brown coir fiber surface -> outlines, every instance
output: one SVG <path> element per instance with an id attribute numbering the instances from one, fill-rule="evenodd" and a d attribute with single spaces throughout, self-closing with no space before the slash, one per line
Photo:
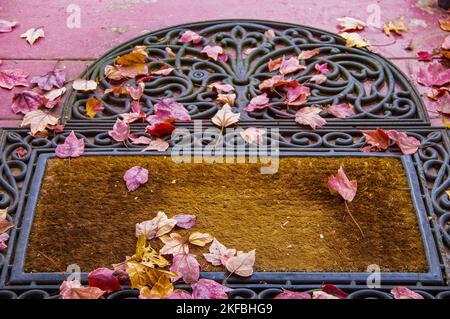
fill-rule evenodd
<path id="1" fill-rule="evenodd" d="M 383 271 L 422 272 L 427 270 L 426 259 L 406 177 L 401 162 L 392 158 L 368 158 L 294 157 L 281 159 L 279 172 L 274 175 L 261 175 L 258 164 L 175 164 L 169 157 L 135 156 L 87 156 L 69 160 L 54 159 L 49 160 L 41 191 L 28 248 L 25 271 L 64 271 L 69 264 L 77 263 L 84 272 L 119 262 L 135 251 L 135 223 L 153 218 L 159 210 L 165 211 L 169 217 L 175 214 L 195 214 L 199 220 L 194 230 L 210 233 L 226 246 L 245 251 L 256 249 L 255 271 L 315 271 L 352 272 L 365 271 L 369 264 L 378 264 Z M 326 186 L 327 176 L 335 173 L 342 164 L 348 176 L 359 181 L 356 199 L 348 205 L 365 233 L 364 240 L 347 214 L 341 197 L 331 195 Z M 122 179 L 124 172 L 136 164 L 149 170 L 149 182 L 130 194 Z M 190 250 L 197 254 L 204 270 L 212 270 L 201 255 L 206 248 Z"/>

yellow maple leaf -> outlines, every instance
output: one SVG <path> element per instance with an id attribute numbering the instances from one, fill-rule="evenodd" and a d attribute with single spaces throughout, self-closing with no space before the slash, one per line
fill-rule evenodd
<path id="1" fill-rule="evenodd" d="M 399 35 L 401 35 L 402 32 L 407 30 L 404 24 L 404 20 L 402 16 L 401 18 L 394 22 L 395 21 L 388 21 L 383 27 L 384 33 L 388 36 L 390 36 L 391 32 L 393 32 Z"/>
<path id="2" fill-rule="evenodd" d="M 136 249 L 136 254 L 135 256 L 140 263 L 150 268 L 155 268 L 155 266 L 163 268 L 171 264 L 167 260 L 154 249 L 151 246 L 147 241 L 146 237 L 143 235 L 139 236 Z"/>
<path id="3" fill-rule="evenodd" d="M 357 33 L 352 33 L 344 32 L 339 34 L 340 36 L 346 40 L 346 44 L 344 44 L 348 47 L 354 47 L 361 48 L 365 47 L 370 46 L 370 42 L 367 40 L 363 38 Z"/>
<path id="4" fill-rule="evenodd" d="M 169 295 L 173 292 L 174 288 L 174 287 L 170 279 L 171 277 L 167 274 L 161 274 L 161 275 L 158 280 L 153 286 L 150 292 L 150 294 L 153 298 L 157 298 L 162 299 Z"/>
<path id="5" fill-rule="evenodd" d="M 449 201 L 450 199 L 450 190 L 446 190 L 446 194 L 447 194 Z"/>
<path id="6" fill-rule="evenodd" d="M 146 60 L 146 58 L 148 55 L 146 51 L 145 51 L 147 47 L 145 46 L 135 46 L 133 50 L 131 52 L 116 58 L 116 64 L 123 66 L 132 66 L 138 64 L 145 64 Z"/>

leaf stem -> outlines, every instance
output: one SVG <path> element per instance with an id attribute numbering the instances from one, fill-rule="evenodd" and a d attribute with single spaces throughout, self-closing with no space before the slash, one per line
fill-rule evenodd
<path id="1" fill-rule="evenodd" d="M 346 200 L 344 201 L 345 203 L 346 209 L 349 215 L 352 219 L 355 224 L 358 228 L 361 233 L 362 237 L 365 238 L 364 234 L 362 229 L 352 214 L 348 206 L 348 204 Z"/>

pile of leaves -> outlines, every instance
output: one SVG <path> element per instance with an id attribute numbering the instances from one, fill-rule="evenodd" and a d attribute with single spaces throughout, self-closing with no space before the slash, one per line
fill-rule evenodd
<path id="1" fill-rule="evenodd" d="M 15 226 L 10 222 L 8 221 L 7 216 L 7 209 L 1 209 L 0 212 L 0 251 L 5 249 L 7 248 L 7 244 L 6 244 L 9 238 L 9 234 L 6 232 L 10 229 Z"/>
<path id="2" fill-rule="evenodd" d="M 253 267 L 255 260 L 255 249 L 247 253 L 226 247 L 208 233 L 194 232 L 185 235 L 172 231 L 176 228 L 189 231 L 196 223 L 196 215 L 176 215 L 169 219 L 164 212 L 158 212 L 155 218 L 136 224 L 136 232 L 137 242 L 135 254 L 120 263 L 113 265 L 113 269 L 99 268 L 88 274 L 88 287 L 82 286 L 79 281 L 74 280 L 64 281 L 60 288 L 60 293 L 63 299 L 96 299 L 115 291 L 121 290 L 123 285 L 128 285 L 140 291 L 139 299 L 226 299 L 230 289 L 214 281 L 206 279 L 200 279 L 200 264 L 197 260 L 197 256 L 190 252 L 190 247 L 195 246 L 203 247 L 210 243 L 209 252 L 204 254 L 205 260 L 215 266 L 222 266 L 232 275 L 247 277 L 253 275 Z M 191 286 L 192 293 L 174 288 L 174 282 L 181 281 Z M 163 244 L 159 252 L 151 246 L 159 241 Z"/>

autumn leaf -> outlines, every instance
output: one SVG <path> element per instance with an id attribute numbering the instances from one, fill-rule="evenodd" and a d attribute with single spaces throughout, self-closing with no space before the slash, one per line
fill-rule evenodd
<path id="1" fill-rule="evenodd" d="M 231 106 L 234 106 L 236 98 L 236 94 L 232 93 L 230 94 L 218 94 L 218 95 L 215 101 L 221 104 L 227 104 Z"/>
<path id="2" fill-rule="evenodd" d="M 45 36 L 45 34 L 43 28 L 30 28 L 24 33 L 20 35 L 21 38 L 25 38 L 27 42 L 31 45 L 32 45 L 40 38 L 46 37 Z"/>
<path id="3" fill-rule="evenodd" d="M 14 227 L 14 224 L 10 223 L 7 218 L 7 209 L 0 209 L 0 251 L 7 248 L 7 246 L 6 242 L 7 242 L 9 238 L 9 234 L 6 233 L 7 231 L 13 227 Z"/>
<path id="4" fill-rule="evenodd" d="M 195 215 L 183 214 L 177 214 L 172 217 L 172 219 L 176 220 L 176 226 L 180 228 L 186 229 L 190 229 L 191 228 L 195 225 L 196 221 L 196 217 Z"/>
<path id="5" fill-rule="evenodd" d="M 299 55 L 298 58 L 300 60 L 306 60 L 311 58 L 319 54 L 320 52 L 318 48 L 310 50 L 302 50 Z"/>
<path id="6" fill-rule="evenodd" d="M 263 82 L 259 84 L 259 89 L 261 90 L 265 90 L 272 89 L 279 86 L 283 86 L 289 83 L 289 80 L 286 80 L 283 75 L 277 75 L 270 78 L 263 81 Z"/>
<path id="7" fill-rule="evenodd" d="M 153 115 L 151 115 L 147 117 L 147 121 L 151 124 L 150 125 L 146 127 L 146 132 L 151 135 L 159 137 L 170 135 L 175 128 L 176 127 L 172 124 L 173 120 L 171 119 L 161 119 L 157 116 Z"/>
<path id="8" fill-rule="evenodd" d="M 144 236 L 139 236 L 137 241 L 136 248 L 136 253 L 128 260 L 126 262 L 132 261 L 136 261 L 142 264 L 143 266 L 151 268 L 157 268 L 155 267 L 163 268 L 169 265 L 169 262 L 163 257 L 147 242 L 147 238 Z"/>
<path id="9" fill-rule="evenodd" d="M 232 274 L 236 274 L 243 277 L 250 277 L 253 273 L 253 267 L 255 260 L 256 255 L 255 250 L 251 250 L 250 252 L 246 253 L 243 252 L 239 253 L 235 256 L 228 258 L 225 264 L 226 269 Z"/>
<path id="10" fill-rule="evenodd" d="M 201 42 L 203 38 L 203 37 L 197 34 L 197 33 L 190 30 L 186 30 L 181 36 L 179 40 L 179 42 L 186 43 L 193 42 L 191 43 L 197 44 Z"/>
<path id="11" fill-rule="evenodd" d="M 267 108 L 270 102 L 270 100 L 267 95 L 267 93 L 264 93 L 253 97 L 250 101 L 248 105 L 246 106 L 244 110 L 248 112 L 253 112 L 253 111 Z"/>
<path id="12" fill-rule="evenodd" d="M 40 110 L 34 110 L 36 111 L 31 111 L 26 114 L 21 124 L 21 127 L 27 126 L 29 125 L 33 136 L 37 134 L 38 132 L 42 132 L 46 131 L 46 127 L 49 126 L 56 125 L 58 122 L 58 118 Z"/>
<path id="13" fill-rule="evenodd" d="M 82 286 L 78 280 L 72 280 L 70 281 L 65 281 L 61 284 L 60 289 L 60 294 L 63 299 L 97 299 L 103 296 L 106 292 L 96 287 L 86 287 Z"/>
<path id="14" fill-rule="evenodd" d="M 139 84 L 138 82 L 137 88 L 136 88 L 129 84 L 125 85 L 124 88 L 128 93 L 133 100 L 140 100 L 144 92 L 145 87 L 145 83 L 140 82 Z"/>
<path id="15" fill-rule="evenodd" d="M 325 63 L 321 64 L 317 63 L 316 65 L 315 63 L 315 70 L 319 72 L 320 74 L 324 74 L 329 72 L 328 65 L 328 63 Z"/>
<path id="16" fill-rule="evenodd" d="M 146 57 L 148 57 L 148 55 L 146 51 L 147 47 L 145 46 L 135 46 L 131 52 L 116 58 L 115 63 L 122 66 L 130 66 L 138 64 L 145 64 L 146 62 Z"/>
<path id="17" fill-rule="evenodd" d="M 53 87 L 57 88 L 61 88 L 63 87 L 65 82 L 66 72 L 64 69 L 55 69 L 53 70 L 48 72 L 43 75 L 34 77 L 32 78 L 31 83 L 35 84 L 41 89 L 46 91 L 50 91 Z"/>
<path id="18" fill-rule="evenodd" d="M 322 109 L 318 107 L 310 106 L 312 107 L 304 107 L 298 110 L 295 115 L 295 121 L 300 124 L 304 125 L 308 125 L 314 130 L 318 127 L 320 127 L 326 124 L 326 120 L 320 116 Z"/>
<path id="19" fill-rule="evenodd" d="M 189 249 L 188 242 L 187 238 L 177 233 L 172 233 L 168 236 L 161 236 L 160 239 L 164 244 L 164 246 L 160 249 L 160 253 L 164 255 L 174 255 L 182 253 L 185 254 L 189 253 Z"/>
<path id="20" fill-rule="evenodd" d="M 174 290 L 174 288 L 169 275 L 163 272 L 159 277 L 157 282 L 153 285 L 151 289 L 147 287 L 140 288 L 140 292 L 139 299 L 163 299 L 172 294 Z"/>
<path id="21" fill-rule="evenodd" d="M 205 53 L 208 57 L 216 61 L 218 60 L 224 62 L 225 62 L 228 60 L 228 56 L 224 51 L 222 47 L 218 46 L 213 46 L 207 45 L 202 49 L 201 53 Z"/>
<path id="22" fill-rule="evenodd" d="M 313 82 L 317 84 L 321 84 L 327 81 L 327 77 L 325 75 L 321 74 L 315 74 L 317 75 L 313 75 L 309 80 L 311 82 Z"/>
<path id="23" fill-rule="evenodd" d="M 175 69 L 166 65 L 162 67 L 159 70 L 153 71 L 150 72 L 151 75 L 157 75 L 166 76 L 171 74 L 174 70 Z"/>
<path id="24" fill-rule="evenodd" d="M 450 69 L 445 67 L 437 62 L 433 62 L 428 64 L 426 68 L 420 68 L 417 77 L 417 81 L 422 85 L 430 87 L 437 86 L 443 86 L 450 82 Z"/>
<path id="25" fill-rule="evenodd" d="M 303 105 L 307 100 L 310 95 L 310 88 L 301 84 L 298 81 L 294 80 L 290 80 L 285 87 L 286 93 L 286 98 L 284 102 L 288 105 L 292 105 L 297 106 Z"/>
<path id="26" fill-rule="evenodd" d="M 238 122 L 240 117 L 240 113 L 233 113 L 230 106 L 226 103 L 211 119 L 214 124 L 222 128 L 222 129 Z"/>
<path id="27" fill-rule="evenodd" d="M 296 57 L 292 57 L 286 60 L 284 56 L 279 67 L 279 72 L 283 75 L 285 75 L 296 72 L 300 70 L 306 69 L 306 66 L 300 64 L 298 59 Z"/>
<path id="28" fill-rule="evenodd" d="M 28 153 L 28 150 L 23 147 L 19 147 L 15 150 L 15 154 L 20 158 L 24 158 Z"/>
<path id="29" fill-rule="evenodd" d="M 122 142 L 128 139 L 128 137 L 130 133 L 130 128 L 129 124 L 125 121 L 120 119 L 117 119 L 113 127 L 113 130 L 108 131 L 108 135 L 118 142 Z"/>
<path id="30" fill-rule="evenodd" d="M 60 97 L 66 92 L 66 88 L 64 87 L 58 89 L 54 89 L 50 91 L 45 93 L 43 96 L 47 102 L 50 101 L 54 101 Z"/>
<path id="31" fill-rule="evenodd" d="M 261 144 L 263 141 L 263 135 L 267 132 L 263 129 L 261 129 L 253 127 L 250 127 L 240 132 L 240 136 L 241 136 L 243 140 L 250 144 L 254 143 L 257 144 Z"/>
<path id="32" fill-rule="evenodd" d="M 392 289 L 391 288 L 391 292 L 394 297 L 394 299 L 423 299 L 425 298 L 421 295 L 405 287 L 396 287 Z"/>
<path id="33" fill-rule="evenodd" d="M 283 289 L 283 292 L 275 296 L 274 299 L 311 299 L 311 295 L 309 293 L 303 292 L 298 292 L 292 291 L 285 289 Z"/>
<path id="34" fill-rule="evenodd" d="M 195 284 L 191 285 L 192 289 L 192 297 L 195 299 L 228 299 L 227 292 L 234 290 L 232 289 L 220 284 L 215 281 L 208 279 L 200 279 Z"/>
<path id="35" fill-rule="evenodd" d="M 155 237 L 159 237 L 170 232 L 173 229 L 177 222 L 175 219 L 169 219 L 165 213 L 159 210 L 156 217 L 151 220 L 136 224 L 136 237 L 145 236 L 149 241 Z"/>
<path id="36" fill-rule="evenodd" d="M 13 29 L 17 24 L 17 22 L 15 21 L 11 21 L 0 19 L 0 33 L 7 33 L 12 31 Z"/>
<path id="37" fill-rule="evenodd" d="M 103 105 L 103 101 L 94 97 L 92 97 L 88 99 L 86 103 L 86 115 L 91 118 L 93 118 L 95 117 L 97 113 L 101 112 L 104 110 Z"/>
<path id="38" fill-rule="evenodd" d="M 402 17 L 395 21 L 389 21 L 383 26 L 383 30 L 386 35 L 389 37 L 392 31 L 394 33 L 401 36 L 402 32 L 407 30 L 404 24 L 404 18 Z"/>
<path id="39" fill-rule="evenodd" d="M 148 66 L 145 64 L 135 64 L 130 66 L 112 65 L 106 65 L 104 72 L 105 77 L 111 80 L 118 81 L 129 78 L 134 78 L 141 75 L 148 75 Z"/>
<path id="40" fill-rule="evenodd" d="M 352 105 L 347 103 L 343 103 L 341 104 L 335 104 L 330 106 L 327 110 L 328 113 L 338 118 L 345 118 L 356 115 L 356 114 Z"/>
<path id="41" fill-rule="evenodd" d="M 169 147 L 170 146 L 169 142 L 164 140 L 160 138 L 158 138 L 154 140 L 151 140 L 148 144 L 142 151 L 142 152 L 151 151 L 155 151 L 162 152 L 166 151 Z"/>
<path id="42" fill-rule="evenodd" d="M 342 18 L 337 18 L 338 24 L 338 25 L 341 29 L 342 32 L 352 31 L 363 30 L 366 25 L 365 22 L 361 21 L 361 20 L 350 17 L 344 17 Z"/>
<path id="43" fill-rule="evenodd" d="M 171 98 L 166 98 L 158 101 L 154 106 L 154 111 L 155 115 L 161 119 L 172 119 L 178 121 L 190 121 L 191 118 L 188 112 L 185 108 L 183 104 L 179 103 Z"/>
<path id="44" fill-rule="evenodd" d="M 234 87 L 232 85 L 220 82 L 215 82 L 213 83 L 208 85 L 207 87 L 211 89 L 215 89 L 216 90 L 218 94 L 223 94 L 230 93 L 234 91 Z"/>
<path id="45" fill-rule="evenodd" d="M 328 177 L 328 187 L 331 192 L 337 192 L 345 201 L 350 202 L 354 199 L 357 189 L 357 181 L 355 180 L 350 181 L 346 175 L 344 171 L 342 166 L 341 166 L 336 176 L 332 175 Z"/>
<path id="46" fill-rule="evenodd" d="M 175 57 L 176 55 L 173 50 L 169 47 L 167 47 L 166 46 L 165 51 L 168 55 L 170 57 Z"/>
<path id="47" fill-rule="evenodd" d="M 177 279 L 182 278 L 185 283 L 191 284 L 196 282 L 199 280 L 200 272 L 200 265 L 197 260 L 195 255 L 187 253 L 181 253 L 174 255 L 170 269 L 170 271 L 176 273 L 178 276 L 178 278 L 175 278 L 174 281 L 179 280 Z"/>
<path id="48" fill-rule="evenodd" d="M 361 48 L 365 47 L 370 46 L 370 42 L 369 41 L 362 38 L 362 36 L 357 33 L 350 33 L 345 32 L 338 34 L 347 41 L 345 45 L 348 47 L 354 47 Z"/>
<path id="49" fill-rule="evenodd" d="M 37 93 L 33 91 L 22 91 L 22 92 L 14 94 L 13 98 L 13 102 L 11 106 L 12 111 L 16 114 L 21 113 L 26 114 L 32 111 L 36 111 L 41 104 L 42 106 L 42 96 Z"/>
<path id="50" fill-rule="evenodd" d="M 367 149 L 364 149 L 370 151 L 374 150 L 378 151 L 379 150 L 386 150 L 389 146 L 389 139 L 388 132 L 382 129 L 378 128 L 375 130 L 364 130 L 360 132 L 364 135 L 366 144 L 368 144 L 371 146 Z"/>
<path id="51" fill-rule="evenodd" d="M 439 18 L 438 20 L 440 28 L 445 31 L 450 31 L 450 17 L 448 16 L 444 17 L 446 18 Z"/>
<path id="52" fill-rule="evenodd" d="M 81 156 L 84 152 L 84 147 L 85 147 L 83 138 L 79 139 L 77 139 L 77 138 L 74 131 L 72 130 L 70 134 L 66 137 L 64 143 L 62 144 L 57 145 L 55 149 L 55 153 L 57 157 L 62 158 L 69 158 L 69 157 L 73 158 Z"/>
<path id="53" fill-rule="evenodd" d="M 273 29 L 269 29 L 264 32 L 264 37 L 265 35 L 266 39 L 270 40 L 272 38 L 276 36 L 276 35 Z"/>
<path id="54" fill-rule="evenodd" d="M 423 51 L 419 51 L 418 53 L 417 51 L 418 61 L 426 62 L 429 62 L 433 60 L 433 54 L 431 52 Z"/>
<path id="55" fill-rule="evenodd" d="M 225 265 L 227 260 L 232 257 L 236 255 L 237 252 L 236 249 L 230 249 L 226 247 L 217 240 L 215 238 L 209 248 L 209 253 L 207 253 L 203 254 L 204 258 L 214 266 Z"/>
<path id="56" fill-rule="evenodd" d="M 282 59 L 280 58 L 278 58 L 274 60 L 270 59 L 268 63 L 268 68 L 269 72 L 272 72 L 279 69 L 281 65 Z"/>
<path id="57" fill-rule="evenodd" d="M 125 172 L 123 178 L 126 184 L 127 188 L 129 192 L 134 191 L 141 185 L 147 183 L 148 179 L 148 170 L 139 166 L 134 166 Z"/>
<path id="58" fill-rule="evenodd" d="M 92 80 L 78 79 L 77 79 L 73 81 L 72 86 L 75 91 L 83 92 L 87 92 L 96 90 L 97 86 L 97 82 Z"/>
<path id="59" fill-rule="evenodd" d="M 189 237 L 189 243 L 195 245 L 203 247 L 204 246 L 209 243 L 214 239 L 211 235 L 206 233 L 194 232 Z"/>
<path id="60" fill-rule="evenodd" d="M 193 299 L 193 297 L 187 292 L 183 290 L 179 289 L 175 289 L 171 294 L 166 297 L 166 299 Z"/>
<path id="61" fill-rule="evenodd" d="M 315 290 L 317 291 L 313 291 L 312 295 L 312 299 L 341 299 L 337 297 L 327 293 L 321 290 Z"/>
<path id="62" fill-rule="evenodd" d="M 411 155 L 417 152 L 421 144 L 419 140 L 414 137 L 410 136 L 403 132 L 399 132 L 395 130 L 391 130 L 387 132 L 387 133 L 390 139 L 391 139 L 395 142 L 402 152 L 403 154 L 407 155 Z"/>
<path id="63" fill-rule="evenodd" d="M 96 287 L 108 293 L 114 292 L 122 289 L 118 279 L 114 275 L 114 271 L 107 268 L 98 268 L 88 274 L 88 283 L 90 287 Z"/>
<path id="64" fill-rule="evenodd" d="M 330 284 L 326 284 L 322 286 L 322 291 L 326 293 L 334 296 L 340 299 L 345 299 L 348 295 L 347 293 L 340 289 L 335 286 L 336 285 Z"/>
<path id="65" fill-rule="evenodd" d="M 28 77 L 28 73 L 26 71 L 19 69 L 14 69 L 12 70 L 0 70 L 0 87 L 7 89 L 11 89 L 16 86 L 28 86 L 28 81 L 25 79 Z"/>

